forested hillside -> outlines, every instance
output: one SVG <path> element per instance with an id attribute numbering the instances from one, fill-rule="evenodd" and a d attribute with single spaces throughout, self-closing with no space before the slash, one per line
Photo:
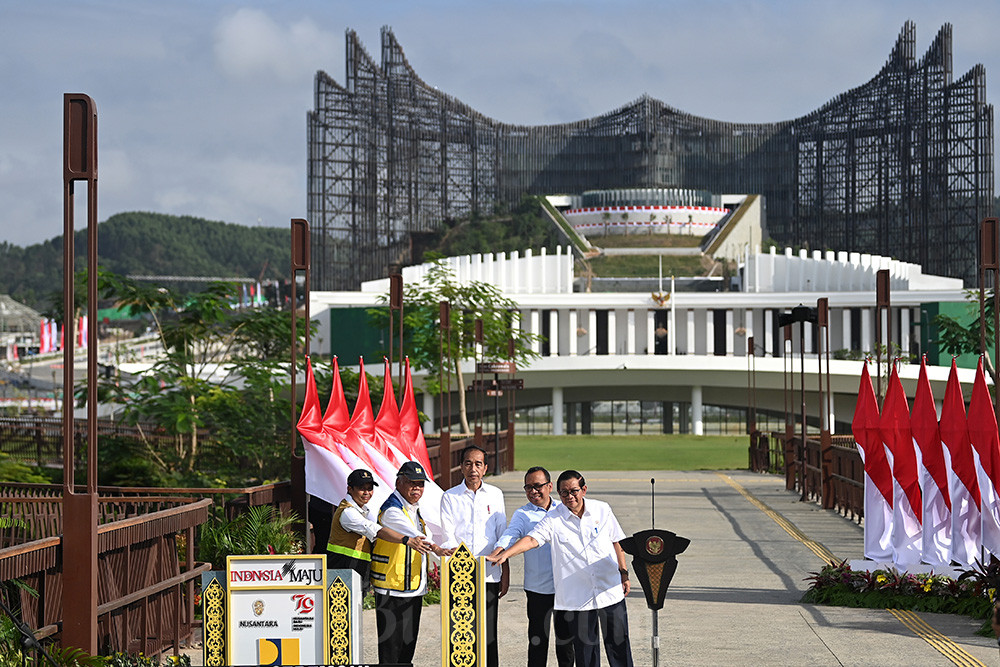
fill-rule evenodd
<path id="1" fill-rule="evenodd" d="M 192 217 L 140 212 L 128 212 L 114 215 L 98 225 L 99 264 L 110 271 L 125 275 L 213 276 L 217 277 L 279 279 L 288 277 L 290 257 L 290 231 L 286 228 L 250 227 Z M 51 306 L 51 295 L 62 287 L 63 238 L 59 236 L 39 244 L 23 247 L 0 242 L 0 291 L 43 311 Z M 76 232 L 75 247 L 78 268 L 85 265 L 86 231 Z"/>

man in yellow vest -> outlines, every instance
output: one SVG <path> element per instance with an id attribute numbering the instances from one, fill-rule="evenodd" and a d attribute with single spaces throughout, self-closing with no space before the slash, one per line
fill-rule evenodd
<path id="1" fill-rule="evenodd" d="M 397 474 L 395 490 L 383 504 L 379 516 L 379 523 L 400 533 L 407 538 L 398 543 L 380 538 L 373 545 L 371 578 L 375 593 L 376 617 L 378 632 L 378 655 L 380 664 L 412 664 L 419 627 L 423 596 L 427 589 L 428 571 L 426 554 L 413 546 L 415 542 L 426 544 L 432 553 L 440 557 L 451 553 L 429 542 L 429 534 L 418 507 L 427 477 L 421 464 L 409 460 L 401 466 Z"/>
<path id="2" fill-rule="evenodd" d="M 372 546 L 377 538 L 388 542 L 407 545 L 412 549 L 422 554 L 427 553 L 432 546 L 421 537 L 409 538 L 405 535 L 371 520 L 367 504 L 372 498 L 374 487 L 378 485 L 370 471 L 363 469 L 354 469 L 347 478 L 347 497 L 342 500 L 333 515 L 328 546 L 328 568 L 333 569 L 353 569 L 360 575 L 363 590 L 368 590 L 370 586 L 369 578 Z"/>

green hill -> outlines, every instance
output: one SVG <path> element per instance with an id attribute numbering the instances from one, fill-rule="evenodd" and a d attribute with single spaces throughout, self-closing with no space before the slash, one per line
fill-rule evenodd
<path id="1" fill-rule="evenodd" d="M 290 256 L 290 233 L 288 229 L 246 226 L 191 217 L 142 212 L 126 212 L 112 216 L 98 226 L 99 263 L 103 267 L 118 274 L 129 275 L 207 276 L 230 278 L 288 279 Z M 0 242 L 0 291 L 43 311 L 52 305 L 51 295 L 62 288 L 63 238 L 59 236 L 39 244 L 23 247 Z M 76 232 L 75 247 L 78 268 L 85 265 L 86 231 Z"/>

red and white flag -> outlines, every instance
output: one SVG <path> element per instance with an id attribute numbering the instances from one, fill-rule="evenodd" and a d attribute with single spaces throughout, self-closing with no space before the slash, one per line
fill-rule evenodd
<path id="1" fill-rule="evenodd" d="M 926 369 L 926 357 L 922 362 L 910 419 L 911 433 L 920 453 L 918 467 L 923 506 L 922 513 L 922 562 L 935 566 L 944 567 L 950 565 L 951 539 L 951 507 L 948 485 L 948 478 L 934 400 Z"/>
<path id="2" fill-rule="evenodd" d="M 405 367 L 406 377 L 403 397 L 400 409 L 400 444 L 406 448 L 411 459 L 421 462 L 427 470 L 428 478 L 433 476 L 426 444 L 423 434 L 418 412 L 416 407 L 412 380 L 410 369 L 409 359 L 407 357 Z"/>
<path id="3" fill-rule="evenodd" d="M 323 417 L 323 429 L 333 448 L 351 469 L 365 469 L 372 473 L 379 485 L 375 487 L 372 498 L 369 505 L 377 511 L 386 498 L 391 494 L 394 488 L 395 477 L 385 481 L 378 473 L 364 444 L 349 436 L 350 420 L 347 403 L 340 374 L 338 358 L 334 357 L 332 372 L 333 378 L 330 399 Z M 367 393 L 367 382 L 362 386 Z"/>
<path id="4" fill-rule="evenodd" d="M 306 493 L 323 499 L 335 507 L 346 496 L 347 478 L 353 468 L 341 456 L 337 443 L 325 432 L 311 361 L 308 357 L 306 363 L 306 392 L 297 427 L 305 449 L 305 471 Z"/>
<path id="5" fill-rule="evenodd" d="M 375 477 L 385 481 L 391 490 L 394 486 L 398 467 L 381 452 L 377 448 L 375 444 L 375 429 L 374 418 L 367 379 L 362 358 L 360 362 L 358 395 L 354 410 L 351 415 L 350 425 L 344 435 L 345 443 L 356 452 L 360 449 L 364 452 L 365 458 L 372 466 L 371 471 Z"/>
<path id="6" fill-rule="evenodd" d="M 867 365 L 864 363 L 852 425 L 852 431 L 864 464 L 865 473 L 864 496 L 864 558 L 878 562 L 891 562 L 893 556 L 891 538 L 893 508 L 893 488 L 892 475 L 879 429 L 879 412 Z"/>
<path id="7" fill-rule="evenodd" d="M 997 488 L 997 482 L 1000 478 L 1000 443 L 997 430 L 997 422 L 990 395 L 985 380 L 981 358 L 978 366 L 967 418 L 970 437 L 975 455 L 981 500 L 982 546 L 993 555 L 1000 556 L 1000 495 Z"/>
<path id="8" fill-rule="evenodd" d="M 375 424 L 375 439 L 379 450 L 389 458 L 395 457 L 397 468 L 405 461 L 412 460 L 423 465 L 422 461 L 410 455 L 411 447 L 404 447 L 404 439 L 401 427 L 401 416 L 397 406 L 392 384 L 389 361 L 385 360 L 383 400 Z M 440 519 L 440 505 L 443 491 L 433 479 L 431 468 L 427 466 L 425 472 L 428 478 L 424 485 L 424 491 L 419 503 L 421 515 L 430 528 L 434 541 L 442 541 L 444 536 L 442 523 Z M 426 454 L 426 445 L 423 450 Z"/>
<path id="9" fill-rule="evenodd" d="M 383 397 L 378 414 L 374 421 L 374 445 L 388 460 L 394 464 L 397 468 L 410 458 L 400 447 L 400 418 L 391 376 L 391 367 L 388 359 L 384 359 Z"/>
<path id="10" fill-rule="evenodd" d="M 951 502 L 952 524 L 951 560 L 970 568 L 976 559 L 981 558 L 981 529 L 980 496 L 976 465 L 968 429 L 965 404 L 955 362 L 953 358 L 939 423 L 941 437 L 945 446 L 943 451 L 949 476 L 949 494 Z"/>
<path id="11" fill-rule="evenodd" d="M 922 532 L 921 528 L 922 502 L 917 472 L 917 460 L 915 447 L 911 433 L 907 401 L 895 367 L 893 365 L 880 419 L 880 432 L 890 454 L 894 482 L 892 542 L 894 564 L 905 567 L 919 563 L 922 556 Z"/>

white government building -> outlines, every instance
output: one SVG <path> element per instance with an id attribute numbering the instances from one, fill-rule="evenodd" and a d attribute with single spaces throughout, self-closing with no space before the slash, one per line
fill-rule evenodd
<path id="1" fill-rule="evenodd" d="M 705 405 L 746 408 L 753 383 L 755 408 L 784 414 L 788 382 L 794 390 L 793 410 L 798 411 L 800 384 L 805 385 L 807 411 L 813 421 L 819 416 L 817 350 L 811 323 L 804 324 L 804 368 L 800 367 L 799 324 L 794 325 L 789 355 L 778 322 L 779 314 L 801 304 L 815 308 L 818 298 L 828 298 L 830 350 L 874 351 L 875 331 L 876 271 L 888 269 L 891 283 L 891 342 L 905 352 L 919 351 L 921 328 L 927 324 L 927 304 L 965 301 L 961 280 L 924 275 L 919 266 L 877 256 L 854 253 L 751 251 L 746 247 L 729 292 L 719 278 L 713 283 L 719 291 L 672 291 L 669 277 L 649 291 L 649 279 L 628 291 L 574 292 L 574 258 L 568 249 L 558 248 L 555 254 L 531 252 L 446 258 L 458 280 L 490 282 L 520 306 L 521 328 L 546 337 L 535 349 L 542 356 L 517 372 L 526 388 L 517 394 L 517 407 L 551 406 L 551 434 L 575 433 L 588 406 L 600 401 L 644 401 L 679 407 L 681 430 L 703 435 Z M 312 340 L 312 352 L 330 356 L 339 309 L 376 307 L 378 297 L 388 293 L 388 279 L 368 282 L 358 292 L 311 292 L 311 317 L 318 322 L 319 332 Z M 863 361 L 832 358 L 829 369 L 835 431 L 844 433 L 853 413 Z M 928 369 L 935 397 L 942 399 L 949 367 L 936 365 Z M 920 363 L 902 364 L 899 373 L 911 398 Z M 403 268 L 404 283 L 419 282 L 430 265 Z M 970 396 L 973 370 L 959 369 L 966 397 Z M 422 408 L 434 424 L 435 401 L 425 394 Z M 753 336 L 756 353 L 748 358 L 748 341 Z M 470 360 L 463 368 L 471 379 L 475 366 Z M 376 359 L 367 360 L 369 372 L 378 372 Z M 419 389 L 423 377 L 414 374 Z"/>

